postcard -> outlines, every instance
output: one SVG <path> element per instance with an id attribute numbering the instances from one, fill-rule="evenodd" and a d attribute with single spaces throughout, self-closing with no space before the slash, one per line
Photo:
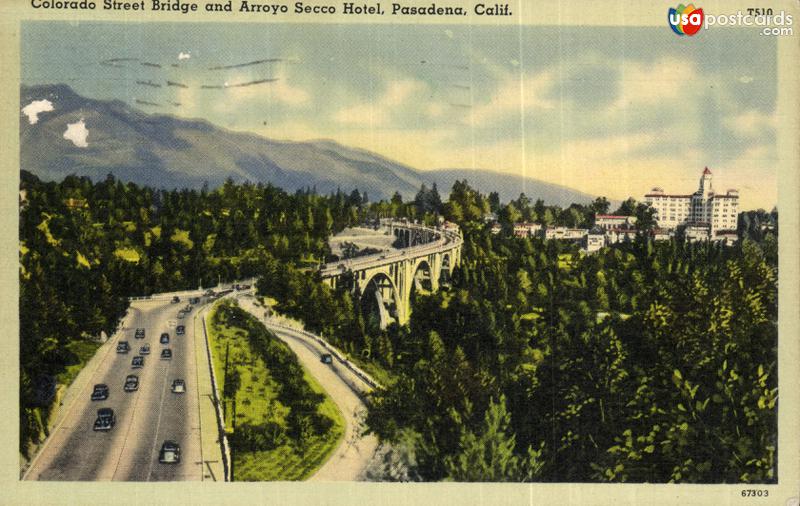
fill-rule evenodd
<path id="1" fill-rule="evenodd" d="M 10 504 L 121 503 L 410 504 L 800 504 L 798 266 L 798 7 L 796 3 L 549 2 L 482 3 L 477 1 L 23 0 L 0 6 L 4 252 L 3 404 L 6 408 L 3 473 Z"/>

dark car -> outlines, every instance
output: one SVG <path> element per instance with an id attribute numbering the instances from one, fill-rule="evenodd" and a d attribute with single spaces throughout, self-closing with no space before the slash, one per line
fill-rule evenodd
<path id="1" fill-rule="evenodd" d="M 172 392 L 178 394 L 182 394 L 186 392 L 186 388 L 185 381 L 182 379 L 175 379 L 172 384 L 171 388 Z"/>
<path id="2" fill-rule="evenodd" d="M 169 344 L 169 342 L 170 338 L 168 333 L 162 333 L 160 337 L 160 343 L 163 344 Z"/>
<path id="3" fill-rule="evenodd" d="M 200 298 L 198 297 L 193 297 L 189 299 L 190 304 L 195 304 L 195 305 L 199 303 L 200 302 Z"/>
<path id="4" fill-rule="evenodd" d="M 129 392 L 138 390 L 139 384 L 139 380 L 138 376 L 134 375 L 127 375 L 124 386 L 124 391 Z"/>
<path id="5" fill-rule="evenodd" d="M 327 353 L 321 355 L 321 362 L 325 364 L 331 364 L 332 362 L 332 355 Z"/>
<path id="6" fill-rule="evenodd" d="M 162 445 L 159 455 L 159 462 L 163 464 L 176 464 L 180 463 L 180 446 L 177 442 L 170 440 L 166 440 Z"/>
<path id="7" fill-rule="evenodd" d="M 135 338 L 137 339 L 141 339 L 145 338 L 145 329 L 143 328 L 137 328 L 135 332 Z"/>
<path id="8" fill-rule="evenodd" d="M 142 355 L 146 355 L 150 354 L 150 345 L 148 344 L 144 344 L 144 345 L 140 347 L 139 354 Z"/>
<path id="9" fill-rule="evenodd" d="M 177 296 L 173 296 L 171 303 L 179 303 L 181 299 L 180 298 L 180 297 L 176 295 Z"/>
<path id="10" fill-rule="evenodd" d="M 93 430 L 96 431 L 108 431 L 112 429 L 115 424 L 115 415 L 113 409 L 109 408 L 102 408 L 97 411 L 97 417 L 94 423 Z"/>
<path id="11" fill-rule="evenodd" d="M 96 384 L 91 395 L 91 400 L 95 401 L 96 400 L 104 400 L 108 399 L 109 395 L 109 389 L 107 385 L 103 384 Z"/>
<path id="12" fill-rule="evenodd" d="M 144 357 L 140 356 L 137 356 L 133 357 L 132 362 L 131 361 L 132 368 L 142 368 L 144 364 Z"/>
<path id="13" fill-rule="evenodd" d="M 117 345 L 116 352 L 119 353 L 128 353 L 130 349 L 130 344 L 126 341 L 120 341 Z"/>
<path id="14" fill-rule="evenodd" d="M 161 359 L 168 360 L 172 359 L 172 353 L 171 349 L 167 348 L 162 350 L 161 355 Z"/>
<path id="15" fill-rule="evenodd" d="M 184 335 L 185 333 L 185 326 L 183 325 L 178 325 L 176 329 L 176 335 Z"/>

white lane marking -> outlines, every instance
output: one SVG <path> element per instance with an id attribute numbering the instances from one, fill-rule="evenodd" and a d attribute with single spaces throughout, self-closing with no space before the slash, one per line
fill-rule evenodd
<path id="1" fill-rule="evenodd" d="M 134 394 L 136 398 L 130 411 L 130 416 L 129 416 L 127 429 L 123 440 L 123 444 L 118 457 L 111 480 L 114 481 L 127 446 L 131 429 L 135 421 L 136 408 L 141 397 L 139 390 L 141 389 L 144 375 L 140 373 L 140 380 L 139 385 L 140 387 Z"/>
<path id="2" fill-rule="evenodd" d="M 167 365 L 166 372 L 164 375 L 164 380 L 159 407 L 159 414 L 157 420 L 157 424 L 154 433 L 154 439 L 153 446 L 150 453 L 150 464 L 148 469 L 148 473 L 146 481 L 150 481 L 154 462 L 152 457 L 158 444 L 158 437 L 161 419 L 163 414 L 163 408 L 164 398 L 169 376 L 169 370 L 173 361 L 170 360 Z"/>
<path id="3" fill-rule="evenodd" d="M 63 398 L 67 396 L 69 392 L 69 388 L 73 386 L 79 387 L 78 393 L 74 395 L 70 401 L 69 406 L 63 406 L 63 415 L 56 425 L 50 430 L 49 435 L 45 440 L 30 463 L 28 468 L 23 475 L 21 481 L 28 480 L 36 467 L 40 458 L 48 448 L 53 440 L 60 436 L 60 430 L 65 430 L 72 429 L 74 425 L 64 427 L 63 425 L 68 418 L 76 416 L 73 411 L 77 406 L 83 392 L 89 392 L 89 384 L 93 390 L 94 380 L 98 375 L 98 371 L 106 362 L 111 349 L 114 349 L 113 343 L 118 341 L 124 332 L 121 328 L 111 335 L 103 345 L 107 347 L 102 358 L 99 358 L 86 383 L 81 387 L 74 382 L 65 390 Z M 62 436 L 65 438 L 60 445 L 55 446 L 55 450 L 60 450 L 66 445 L 66 437 Z M 125 320 L 129 318 L 130 313 L 127 313 L 120 321 L 120 326 L 124 326 Z M 132 312 L 135 311 L 141 314 L 141 310 L 130 305 L 128 309 Z M 39 476 L 46 469 L 37 471 Z M 99 348 L 93 358 L 97 356 L 101 348 Z"/>
<path id="4" fill-rule="evenodd" d="M 139 400 L 142 396 L 141 392 L 147 383 L 145 379 L 145 375 L 152 376 L 149 372 L 152 368 L 144 368 L 136 374 L 139 376 L 139 387 L 133 394 L 137 398 L 133 401 L 133 405 L 131 408 L 126 432 L 122 448 L 120 451 L 112 476 L 112 482 L 116 477 L 117 473 L 126 449 L 132 427 L 137 420 L 136 416 L 136 410 Z M 155 317 L 148 311 L 148 318 L 142 320 L 141 324 L 142 324 L 144 328 L 150 327 L 149 323 L 151 319 L 157 318 L 157 312 Z"/>

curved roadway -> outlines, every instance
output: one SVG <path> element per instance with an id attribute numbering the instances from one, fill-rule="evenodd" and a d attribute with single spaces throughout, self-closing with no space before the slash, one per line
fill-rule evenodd
<path id="1" fill-rule="evenodd" d="M 399 249 L 392 252 L 386 252 L 333 262 L 323 265 L 320 269 L 320 273 L 323 278 L 327 278 L 340 275 L 347 270 L 365 269 L 395 262 L 401 259 L 442 252 L 449 250 L 460 245 L 464 241 L 459 231 L 434 228 L 408 223 L 399 223 L 401 227 L 424 230 L 435 234 L 439 237 L 428 243 L 416 246 Z"/>
<path id="2" fill-rule="evenodd" d="M 259 305 L 252 296 L 245 295 L 237 297 L 241 307 L 253 315 L 288 345 L 311 375 L 320 383 L 340 410 L 345 421 L 345 433 L 340 444 L 326 462 L 310 479 L 314 481 L 355 481 L 360 478 L 374 455 L 378 445 L 375 435 L 361 436 L 362 422 L 367 410 L 362 395 L 371 390 L 370 386 L 346 367 L 335 359 L 332 364 L 322 364 L 321 355 L 329 352 L 316 341 L 302 333 L 285 327 L 276 325 L 264 316 L 265 308 Z"/>

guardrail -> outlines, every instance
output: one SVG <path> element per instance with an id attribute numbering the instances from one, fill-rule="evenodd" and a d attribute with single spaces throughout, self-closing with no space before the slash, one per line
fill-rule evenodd
<path id="1" fill-rule="evenodd" d="M 267 325 L 280 328 L 286 330 L 303 335 L 305 337 L 314 341 L 320 345 L 361 380 L 374 389 L 383 389 L 384 387 L 365 372 L 349 360 L 336 348 L 321 337 L 304 330 L 298 329 L 272 321 L 266 320 Z"/>
<path id="2" fill-rule="evenodd" d="M 159 293 L 151 295 L 134 296 L 128 297 L 128 301 L 143 300 L 168 300 L 175 296 L 184 297 L 203 296 L 208 289 L 212 290 L 217 294 L 223 293 L 224 294 L 234 290 L 236 285 L 248 285 L 253 286 L 258 278 L 247 279 L 210 287 L 178 291 Z"/>
<path id="3" fill-rule="evenodd" d="M 371 267 L 391 263 L 402 258 L 440 252 L 459 245 L 463 240 L 460 234 L 456 232 L 431 228 L 418 225 L 402 224 L 403 227 L 420 229 L 432 232 L 439 235 L 438 239 L 429 243 L 416 247 L 405 248 L 391 253 L 380 253 L 326 264 L 319 269 L 323 278 L 339 275 L 344 271 L 364 267 Z"/>
<path id="4" fill-rule="evenodd" d="M 205 315 L 201 315 L 202 324 L 206 347 L 212 385 L 213 401 L 216 415 L 219 434 L 219 441 L 221 446 L 224 475 L 224 481 L 230 481 L 231 454 L 229 444 L 226 435 L 223 415 L 220 406 L 217 383 L 214 369 L 213 360 L 205 319 Z M 203 311 L 208 311 L 206 307 Z"/>

